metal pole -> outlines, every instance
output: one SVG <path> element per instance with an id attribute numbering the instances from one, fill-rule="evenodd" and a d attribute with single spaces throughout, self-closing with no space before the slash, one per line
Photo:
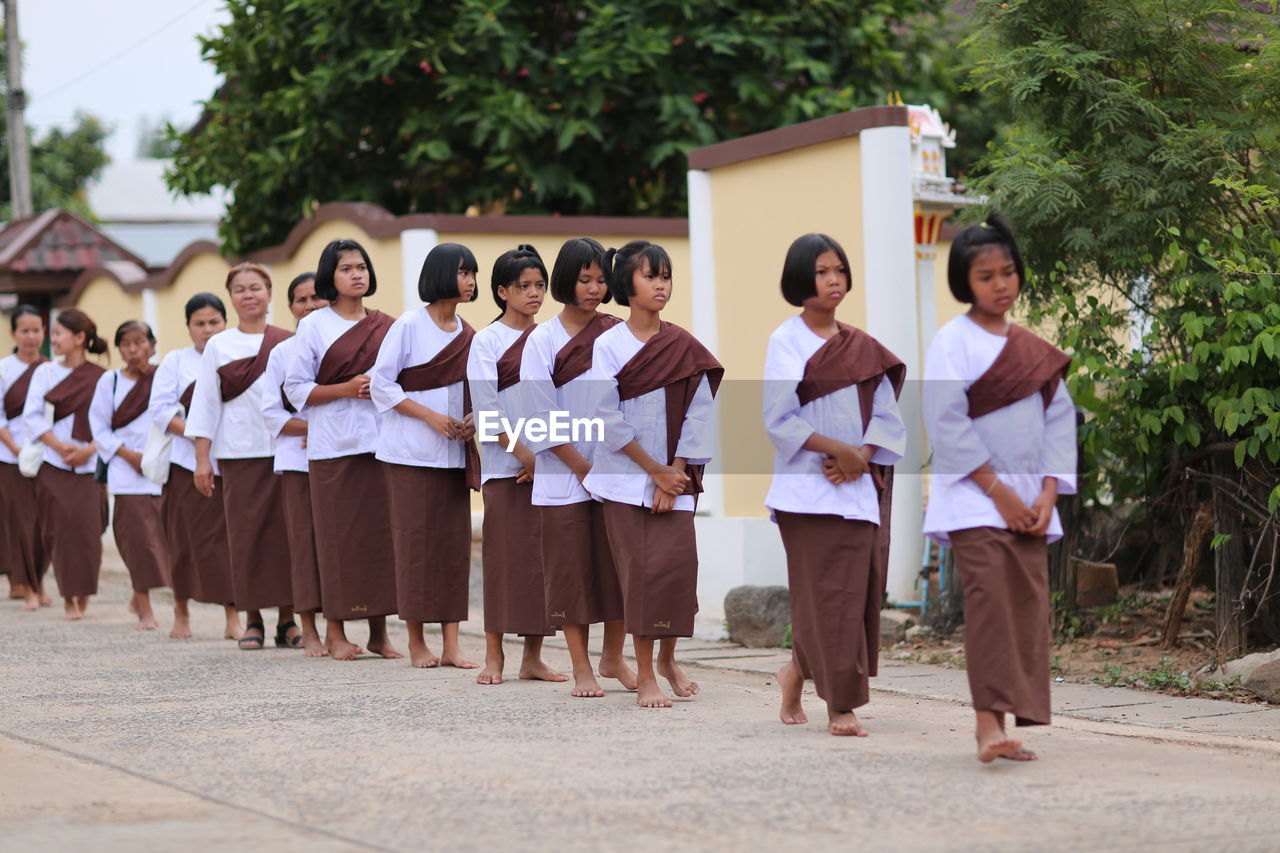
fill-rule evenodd
<path id="1" fill-rule="evenodd" d="M 24 117 L 25 95 L 21 82 L 21 58 L 17 19 L 17 0 L 4 0 L 5 10 L 6 73 L 7 89 L 7 133 L 9 152 L 10 180 L 12 207 L 12 219 L 26 218 L 33 214 L 29 144 Z"/>

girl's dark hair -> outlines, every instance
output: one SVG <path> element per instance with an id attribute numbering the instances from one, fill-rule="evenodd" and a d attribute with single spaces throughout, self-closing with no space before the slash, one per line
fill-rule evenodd
<path id="1" fill-rule="evenodd" d="M 109 353 L 107 342 L 98 335 L 96 325 L 86 314 L 78 309 L 65 309 L 58 314 L 55 322 L 74 334 L 84 333 L 86 351 L 91 354 L 98 355 Z"/>
<path id="2" fill-rule="evenodd" d="M 552 298 L 561 304 L 576 305 L 576 288 L 580 272 L 595 263 L 603 265 L 605 250 L 601 243 L 590 237 L 581 237 L 568 239 L 560 249 L 550 276 L 548 285 Z M 601 303 L 607 303 L 613 298 L 607 287 Z"/>
<path id="3" fill-rule="evenodd" d="M 114 344 L 118 349 L 124 336 L 132 332 L 142 332 L 150 343 L 155 344 L 156 340 L 149 324 L 139 320 L 129 320 L 122 323 L 117 329 L 114 336 Z"/>
<path id="4" fill-rule="evenodd" d="M 268 271 L 262 266 L 258 264 L 248 262 L 244 262 L 231 267 L 228 271 L 225 281 L 225 289 L 230 291 L 231 285 L 234 278 L 241 273 L 250 272 L 255 274 L 262 278 L 268 289 L 272 290 L 272 280 Z"/>
<path id="5" fill-rule="evenodd" d="M 1002 248 L 1014 263 L 1018 277 L 1020 292 L 1025 282 L 1025 272 L 1024 263 L 1013 233 L 1012 226 L 1003 214 L 992 212 L 980 223 L 967 227 L 954 239 L 949 254 L 947 271 L 949 288 L 956 299 L 964 303 L 972 303 L 974 298 L 969 281 L 970 268 L 975 257 L 993 247 Z"/>
<path id="6" fill-rule="evenodd" d="M 206 292 L 196 294 L 189 298 L 185 305 L 185 313 L 186 323 L 189 324 L 194 313 L 204 308 L 214 308 L 225 320 L 227 315 L 224 303 L 217 295 Z"/>
<path id="7" fill-rule="evenodd" d="M 421 300 L 427 304 L 440 300 L 460 297 L 457 281 L 457 274 L 460 269 L 478 274 L 478 264 L 473 253 L 465 246 L 455 243 L 442 243 L 432 248 L 424 260 L 418 280 L 418 293 Z M 475 301 L 478 296 L 478 287 L 472 291 L 471 301 Z"/>
<path id="8" fill-rule="evenodd" d="M 334 276 L 342 253 L 349 251 L 359 252 L 368 270 L 369 286 L 365 294 L 366 298 L 375 294 L 377 289 L 376 274 L 371 259 L 363 246 L 354 240 L 343 239 L 332 241 L 323 249 L 318 263 L 315 275 L 317 297 L 333 303 L 338 299 L 338 293 L 334 284 Z"/>
<path id="9" fill-rule="evenodd" d="M 16 333 L 18 325 L 19 318 L 23 316 L 34 316 L 38 318 L 43 326 L 44 322 L 43 316 L 37 308 L 28 304 L 23 304 L 16 307 L 11 316 L 11 332 Z M 16 345 L 12 351 L 16 354 L 19 350 Z"/>
<path id="10" fill-rule="evenodd" d="M 781 289 L 784 299 L 793 306 L 801 307 L 805 300 L 817 295 L 815 272 L 817 258 L 828 251 L 834 252 L 845 269 L 848 284 L 846 291 L 851 288 L 852 278 L 847 256 L 839 243 L 827 235 L 818 233 L 810 233 L 797 238 L 788 249 L 784 263 L 781 279 Z"/>
<path id="11" fill-rule="evenodd" d="M 506 308 L 506 301 L 498 296 L 499 287 L 509 287 L 516 283 L 526 269 L 535 269 L 540 272 L 545 283 L 547 276 L 547 270 L 537 250 L 530 244 L 520 244 L 516 249 L 505 252 L 495 261 L 491 279 L 491 290 L 495 302 L 504 313 Z"/>
<path id="12" fill-rule="evenodd" d="M 619 304 L 625 306 L 629 305 L 629 298 L 634 295 L 633 273 L 641 267 L 641 262 L 647 260 L 652 271 L 669 276 L 672 272 L 672 261 L 664 248 L 645 240 L 636 240 L 625 245 L 620 249 L 609 249 L 603 257 L 602 266 L 610 291 Z"/>
<path id="13" fill-rule="evenodd" d="M 294 302 L 295 291 L 304 283 L 315 280 L 317 276 L 315 272 L 308 271 L 301 273 L 291 280 L 287 289 L 287 304 L 291 306 Z"/>

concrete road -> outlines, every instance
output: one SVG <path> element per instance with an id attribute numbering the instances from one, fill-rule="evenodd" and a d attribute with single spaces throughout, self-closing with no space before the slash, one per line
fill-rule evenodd
<path id="1" fill-rule="evenodd" d="M 350 663 L 305 659 L 299 650 L 243 652 L 217 637 L 221 616 L 213 607 L 195 609 L 197 639 L 171 642 L 164 632 L 138 633 L 124 607 L 128 586 L 111 574 L 83 623 L 64 623 L 59 608 L 22 615 L 13 601 L 0 608 L 0 850 L 92 849 L 297 850 L 361 849 L 544 850 L 678 849 L 683 850 L 1277 850 L 1280 842 L 1280 744 L 1273 733 L 1218 734 L 1077 718 L 1025 733 L 1041 762 L 979 765 L 973 757 L 970 714 L 955 701 L 879 692 L 862 715 L 872 733 L 868 740 L 827 736 L 819 699 L 808 696 L 809 727 L 783 727 L 776 718 L 777 690 L 769 676 L 750 671 L 698 668 L 703 694 L 666 711 L 638 710 L 629 694 L 615 689 L 599 700 L 572 699 L 565 686 L 516 681 L 488 688 L 473 683 L 474 672 L 414 669 L 406 662 L 369 658 Z M 566 653 L 552 649 L 552 664 L 567 669 Z M 469 637 L 466 650 L 479 657 L 483 644 Z M 513 675 L 519 649 L 510 645 L 508 672 Z"/>

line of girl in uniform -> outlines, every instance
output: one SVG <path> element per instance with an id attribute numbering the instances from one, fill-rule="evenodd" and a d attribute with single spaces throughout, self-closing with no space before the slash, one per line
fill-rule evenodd
<path id="1" fill-rule="evenodd" d="M 90 320 L 77 310 L 60 314 L 50 336 L 60 364 L 40 360 L 43 325 L 34 309 L 13 314 L 16 353 L 0 362 L 6 421 L 0 429 L 0 510 L 5 536 L 4 565 L 27 610 L 43 604 L 43 571 L 52 559 L 68 618 L 79 618 L 95 589 L 106 502 L 93 462 L 102 457 L 116 501 L 115 535 L 136 589 L 130 606 L 143 628 L 155 627 L 147 590 L 171 584 L 176 598 L 173 637 L 190 637 L 188 600 L 224 605 L 227 636 L 254 650 L 267 641 L 262 610 L 277 609 L 275 644 L 348 661 L 365 652 L 401 659 L 386 631 L 387 615 L 407 622 L 412 665 L 478 668 L 481 685 L 503 682 L 505 634 L 524 637 L 520 678 L 567 682 L 576 698 L 604 696 L 598 677 L 618 680 L 645 707 L 671 707 L 659 677 L 681 698 L 700 692 L 675 661 L 676 638 L 693 635 L 697 572 L 694 512 L 714 443 L 713 406 L 724 369 L 692 335 L 660 317 L 672 294 L 672 263 L 662 247 L 640 240 L 614 250 L 580 237 L 564 244 L 550 274 L 535 249 L 524 244 L 498 258 L 489 284 L 500 316 L 478 332 L 457 314 L 458 304 L 476 299 L 478 264 L 466 246 L 439 244 L 424 260 L 417 289 L 425 305 L 394 320 L 363 303 L 378 288 L 373 263 L 361 245 L 344 239 L 326 245 L 314 275 L 298 276 L 288 289 L 297 335 L 266 324 L 272 280 L 259 265 L 241 264 L 226 279 L 238 325 L 228 330 L 222 300 L 200 293 L 185 308 L 193 347 L 171 353 L 152 371 L 153 336 L 144 323 L 126 322 L 115 335 L 125 367 L 107 373 L 86 359 L 107 349 Z M 967 658 L 980 760 L 1036 758 L 1004 728 L 1049 722 L 1047 543 L 1062 534 L 1054 501 L 1075 488 L 1075 416 L 1064 380 L 1070 359 L 1007 318 L 1023 283 L 1023 263 L 1007 222 L 994 214 L 955 239 L 947 269 L 951 291 L 971 308 L 937 332 L 925 360 L 924 413 L 934 458 L 925 532 L 953 549 L 965 592 Z M 911 440 L 898 408 L 906 366 L 871 336 L 835 318 L 851 282 L 846 254 L 831 237 L 811 233 L 794 241 L 783 264 L 781 295 L 800 311 L 772 333 L 765 366 L 764 422 L 777 453 L 766 504 L 786 547 L 793 627 L 793 660 L 779 671 L 782 723 L 807 722 L 801 699 L 806 678 L 826 703 L 831 734 L 867 736 L 854 711 L 869 701 L 868 678 L 875 674 L 894 466 Z M 462 654 L 457 629 L 469 611 L 470 489 L 482 490 L 485 662 L 482 668 Z M 554 413 L 599 420 L 603 436 L 499 435 L 476 450 L 476 412 L 550 422 Z M 171 437 L 171 457 L 163 490 L 142 474 L 148 429 Z M 564 631 L 573 672 L 561 676 L 540 659 L 543 638 Z M 44 463 L 33 482 L 12 469 L 25 442 L 42 442 Z M 592 624 L 603 624 L 603 652 L 593 666 L 586 639 Z M 562 310 L 544 324 L 534 322 L 548 289 Z M 363 649 L 347 635 L 353 619 L 370 623 Z M 441 654 L 430 651 L 422 628 L 442 625 Z M 612 298 L 630 311 L 625 321 L 598 310 Z M 624 634 L 631 634 L 637 670 L 623 661 Z"/>

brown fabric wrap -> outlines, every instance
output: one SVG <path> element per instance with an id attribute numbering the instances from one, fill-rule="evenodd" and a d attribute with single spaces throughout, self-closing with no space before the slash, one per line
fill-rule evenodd
<path id="1" fill-rule="evenodd" d="M 185 389 L 179 397 L 179 402 L 183 409 L 184 415 L 188 415 L 192 404 L 196 382 L 193 380 Z"/>
<path id="2" fill-rule="evenodd" d="M 319 385 L 334 385 L 343 383 L 365 373 L 372 368 L 385 335 L 394 321 L 390 316 L 375 309 L 367 309 L 366 316 L 336 339 L 326 352 L 320 363 L 315 381 Z"/>
<path id="3" fill-rule="evenodd" d="M 1047 409 L 1055 394 L 1059 380 L 1065 379 L 1071 363 L 1071 358 L 1055 347 L 1019 325 L 1011 324 L 1006 342 L 993 364 L 966 390 L 969 417 L 976 418 L 1012 404 L 1039 392 Z"/>
<path id="4" fill-rule="evenodd" d="M 148 364 L 143 374 L 136 382 L 112 414 L 111 423 L 112 430 L 118 430 L 131 423 L 144 413 L 149 405 L 150 395 L 156 369 Z"/>
<path id="5" fill-rule="evenodd" d="M 22 415 L 29 386 L 36 368 L 48 360 L 40 357 L 26 369 L 23 373 L 5 392 L 3 402 L 5 416 L 7 420 L 14 420 Z"/>
<path id="6" fill-rule="evenodd" d="M 105 486 L 96 482 L 92 474 L 76 474 L 53 465 L 46 464 L 41 466 L 36 478 L 37 510 L 40 517 L 40 533 L 45 553 L 51 557 L 59 595 L 67 597 L 96 595 L 102 558 L 102 535 L 108 525 L 108 501 Z"/>
<path id="7" fill-rule="evenodd" d="M 875 393 L 883 377 L 888 376 L 896 397 L 900 395 L 905 379 L 906 365 L 872 336 L 848 324 L 838 322 L 838 333 L 826 341 L 806 362 L 803 378 L 797 386 L 797 395 L 802 406 L 814 400 L 851 386 L 856 386 L 864 434 L 872 418 Z M 888 565 L 892 506 L 893 467 L 871 463 L 869 469 L 877 490 L 880 518 L 878 533 L 882 567 Z"/>
<path id="8" fill-rule="evenodd" d="M 616 316 L 597 313 L 584 328 L 559 350 L 555 358 L 552 373 L 552 381 L 556 388 L 561 387 L 589 370 L 593 363 L 593 346 L 596 339 L 606 331 L 622 321 Z"/>
<path id="9" fill-rule="evenodd" d="M 623 366 L 616 376 L 620 400 L 632 399 L 661 388 L 666 391 L 667 465 L 673 464 L 684 421 L 703 375 L 708 378 L 712 395 L 716 395 L 725 369 L 706 348 L 684 329 L 674 324 L 663 321 L 658 332 Z M 701 493 L 704 465 L 686 465 L 685 473 L 690 477 L 683 494 L 696 495 Z"/>
<path id="10" fill-rule="evenodd" d="M 86 362 L 75 368 L 45 395 L 45 401 L 54 405 L 54 422 L 60 421 L 70 415 L 74 415 L 72 438 L 83 443 L 92 442 L 92 433 L 88 418 L 89 408 L 96 385 L 99 379 L 106 371 L 97 365 Z"/>
<path id="11" fill-rule="evenodd" d="M 520 374 L 523 352 L 529 336 L 536 327 L 536 324 L 526 330 L 511 344 L 497 361 L 497 391 L 501 391 L 520 382 Z"/>
<path id="12" fill-rule="evenodd" d="M 675 637 L 692 637 L 698 607 L 697 592 L 698 562 L 693 512 L 677 511 L 654 513 L 648 508 L 607 500 L 603 504 L 609 542 L 623 599 L 625 633 L 644 638 Z"/>
<path id="13" fill-rule="evenodd" d="M 265 372 L 270 352 L 278 344 L 292 336 L 291 333 L 281 328 L 268 325 L 264 331 L 262 342 L 256 356 L 234 360 L 217 368 L 221 383 L 221 398 L 224 403 L 235 399 L 249 389 L 256 380 Z"/>
<path id="14" fill-rule="evenodd" d="M 470 346 L 476 332 L 463 318 L 457 317 L 463 328 L 452 340 L 427 362 L 402 370 L 397 377 L 397 382 L 405 392 L 415 392 L 441 388 L 460 382 L 464 382 L 464 416 L 471 413 L 472 406 L 466 369 Z M 473 440 L 465 443 L 465 465 L 467 488 L 477 492 L 481 485 L 480 457 Z"/>

